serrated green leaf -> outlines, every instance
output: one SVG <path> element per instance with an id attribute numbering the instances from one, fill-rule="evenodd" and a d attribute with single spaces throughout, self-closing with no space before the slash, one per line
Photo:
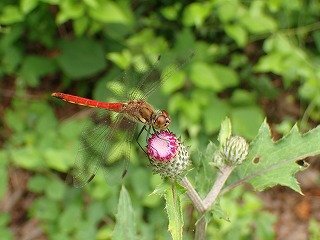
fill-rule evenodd
<path id="1" fill-rule="evenodd" d="M 169 222 L 169 226 L 168 228 L 171 234 L 173 240 L 180 239 L 182 239 L 182 235 L 183 225 L 184 225 L 182 212 L 181 201 L 181 196 L 186 190 L 185 188 L 175 182 L 170 184 L 167 182 L 163 184 L 162 184 L 155 189 L 152 194 L 157 194 L 165 198 L 166 202 L 166 207 L 165 207 L 168 217 Z"/>
<path id="2" fill-rule="evenodd" d="M 132 207 L 131 200 L 129 194 L 124 186 L 123 185 L 120 194 L 117 213 L 116 218 L 116 223 L 112 237 L 112 239 L 116 240 L 117 239 L 126 239 L 128 240 L 133 239 L 137 239 L 136 232 L 136 221 L 134 215 L 134 211 Z"/>
<path id="3" fill-rule="evenodd" d="M 297 192 L 301 193 L 300 187 L 295 176 L 296 172 L 306 169 L 295 162 L 297 161 L 312 156 L 320 154 L 319 142 L 320 138 L 320 126 L 304 134 L 300 134 L 296 125 L 294 126 L 289 134 L 276 142 L 273 141 L 268 124 L 264 121 L 260 128 L 258 135 L 255 140 L 251 144 L 250 151 L 246 161 L 235 170 L 241 179 L 248 178 L 248 182 L 257 190 L 261 191 L 276 185 L 281 185 L 289 187 Z"/>

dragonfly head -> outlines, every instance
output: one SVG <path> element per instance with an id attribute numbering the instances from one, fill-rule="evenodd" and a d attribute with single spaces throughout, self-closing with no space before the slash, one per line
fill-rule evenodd
<path id="1" fill-rule="evenodd" d="M 156 115 L 154 119 L 154 120 L 153 124 L 154 128 L 159 129 L 167 129 L 169 126 L 171 122 L 170 116 L 169 116 L 168 112 L 164 110 L 160 110 Z"/>

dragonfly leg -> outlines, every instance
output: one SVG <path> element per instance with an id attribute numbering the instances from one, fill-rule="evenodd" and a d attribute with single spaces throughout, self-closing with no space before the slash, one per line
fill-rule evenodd
<path id="1" fill-rule="evenodd" d="M 139 140 L 140 137 L 143 131 L 146 130 L 148 132 L 150 131 L 146 129 L 146 125 L 144 125 L 141 129 L 136 139 L 136 141 L 141 149 L 142 149 L 147 156 L 148 156 L 147 152 L 145 150 L 141 145 L 138 140 Z"/>
<path id="2" fill-rule="evenodd" d="M 152 125 L 153 130 L 157 137 L 168 142 L 168 147 L 169 145 L 169 140 L 167 139 L 163 139 L 165 138 L 160 137 L 158 133 L 159 133 Z M 168 129 L 167 129 L 168 131 L 170 130 Z"/>

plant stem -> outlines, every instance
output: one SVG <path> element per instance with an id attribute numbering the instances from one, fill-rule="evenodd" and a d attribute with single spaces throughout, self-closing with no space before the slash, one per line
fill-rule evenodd
<path id="1" fill-rule="evenodd" d="M 211 207 L 215 202 L 220 192 L 226 181 L 235 167 L 236 166 L 230 166 L 226 165 L 220 172 L 213 186 L 207 196 L 203 201 L 204 207 L 206 210 L 206 211 L 211 208 Z"/>
<path id="2" fill-rule="evenodd" d="M 180 182 L 181 185 L 188 189 L 186 193 L 192 202 L 194 206 L 199 213 L 204 213 L 206 210 L 203 205 L 202 200 L 198 194 L 195 190 L 190 182 L 187 177 L 184 177 Z"/>
<path id="3" fill-rule="evenodd" d="M 206 218 L 203 216 L 207 210 L 208 211 L 215 202 L 220 192 L 226 181 L 235 167 L 236 166 L 225 166 L 220 172 L 213 186 L 205 199 L 203 201 L 193 187 L 189 180 L 185 176 L 179 183 L 188 189 L 186 193 L 192 202 L 199 215 L 200 220 L 199 220 L 196 225 L 195 240 L 205 240 L 206 236 L 206 224 L 207 226 Z"/>

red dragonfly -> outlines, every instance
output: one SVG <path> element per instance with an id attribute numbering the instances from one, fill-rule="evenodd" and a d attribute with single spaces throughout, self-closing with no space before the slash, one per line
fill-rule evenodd
<path id="1" fill-rule="evenodd" d="M 157 61 L 152 67 L 138 82 L 132 91 L 126 89 L 129 100 L 121 102 L 107 102 L 99 101 L 62 93 L 52 93 L 52 96 L 74 104 L 96 108 L 88 124 L 80 136 L 80 142 L 74 166 L 68 178 L 72 178 L 73 185 L 76 187 L 82 187 L 92 181 L 101 165 L 105 170 L 105 176 L 108 182 L 112 181 L 116 178 L 122 177 L 126 174 L 130 157 L 131 144 L 133 140 L 136 127 L 139 122 L 143 124 L 136 140 L 141 148 L 143 149 L 139 143 L 138 138 L 145 129 L 149 135 L 152 131 L 166 130 L 169 126 L 171 121 L 169 114 L 164 110 L 157 110 L 147 103 L 146 99 L 190 59 L 193 57 L 193 52 L 187 59 L 172 67 L 163 75 L 159 75 L 158 67 L 161 60 L 159 56 Z M 126 71 L 116 86 L 131 85 L 138 76 L 132 76 Z M 115 161 L 119 157 L 120 145 L 114 142 L 122 142 L 125 149 L 125 155 L 121 160 Z M 108 114 L 109 111 L 118 113 L 114 120 Z M 123 134 L 118 134 L 121 130 Z"/>

